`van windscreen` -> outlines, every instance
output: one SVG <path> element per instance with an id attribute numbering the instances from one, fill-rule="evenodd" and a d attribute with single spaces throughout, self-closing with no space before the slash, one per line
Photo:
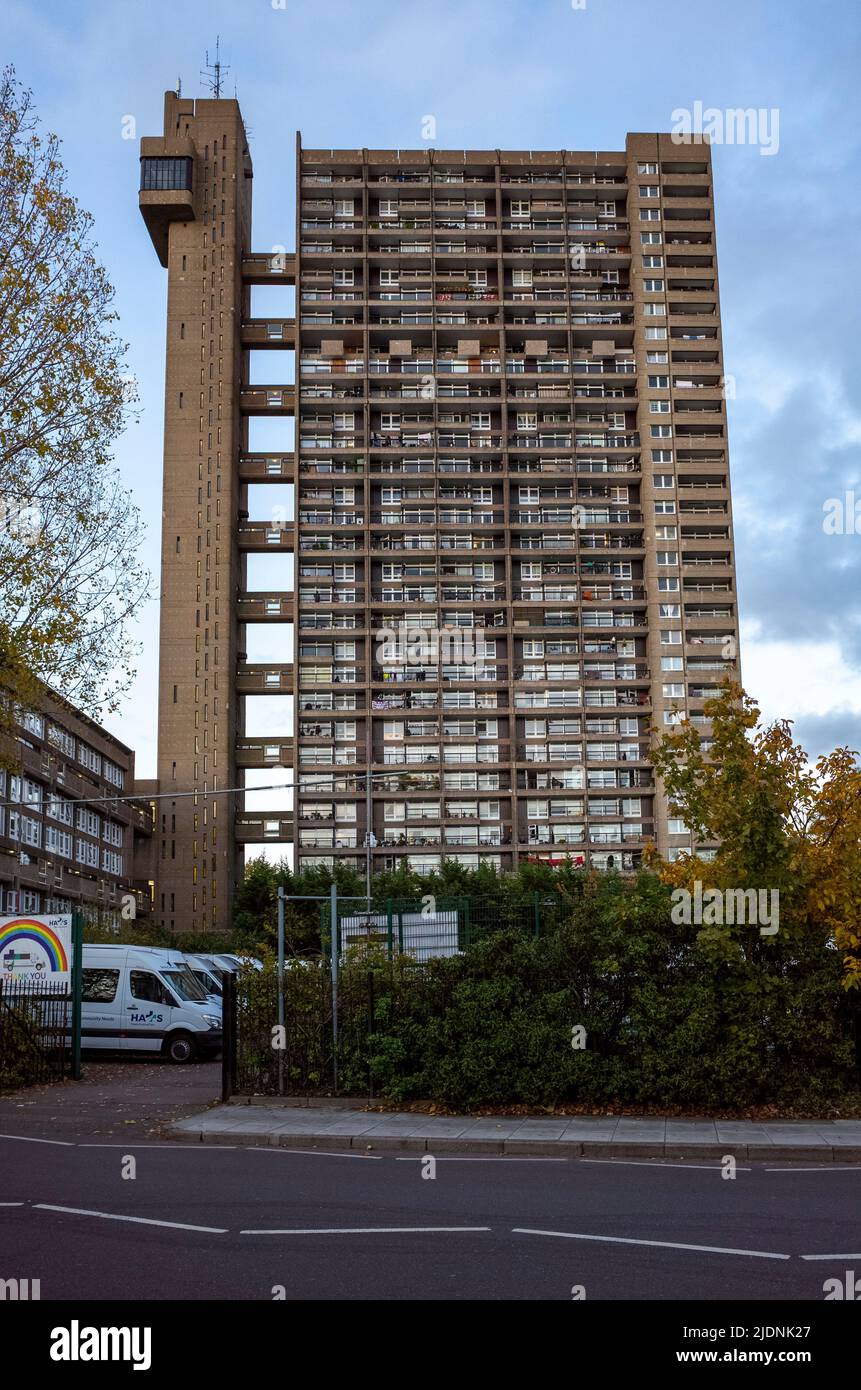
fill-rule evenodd
<path id="1" fill-rule="evenodd" d="M 183 1001 L 202 1002 L 207 1002 L 208 995 L 189 969 L 166 969 L 161 972 L 164 978 L 168 980 L 175 991 Z"/>

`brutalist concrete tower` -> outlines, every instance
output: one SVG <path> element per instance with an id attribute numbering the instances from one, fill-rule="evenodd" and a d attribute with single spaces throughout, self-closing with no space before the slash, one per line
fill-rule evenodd
<path id="1" fill-rule="evenodd" d="M 709 732 L 703 706 L 726 675 L 738 677 L 737 615 L 711 157 L 708 143 L 677 144 L 668 134 L 632 134 L 616 152 L 306 149 L 297 137 L 297 250 L 251 251 L 251 162 L 235 101 L 185 101 L 167 94 L 164 138 L 142 141 L 142 211 L 169 278 L 159 741 L 159 787 L 178 796 L 162 803 L 158 898 L 168 926 L 225 926 L 243 844 L 292 843 L 298 863 L 433 871 L 446 858 L 508 870 L 527 860 L 632 871 L 650 839 L 669 857 L 692 843 L 656 784 L 649 756 L 654 735 L 685 717 Z M 213 796 L 253 767 L 294 767 L 294 812 L 251 816 L 236 796 Z M 244 557 L 251 552 L 295 554 L 294 579 L 267 590 L 248 590 Z M 250 350 L 295 348 L 295 384 L 248 385 Z M 249 451 L 248 417 L 296 415 L 294 442 L 285 450 Z M 282 695 L 283 728 L 266 740 L 245 734 L 245 697 Z M 252 317 L 249 289 L 256 284 L 296 285 L 295 317 Z M 248 662 L 246 632 L 253 623 L 281 623 L 283 661 Z M 287 521 L 262 503 L 249 508 L 250 485 L 289 483 L 295 503 Z"/>
<path id="2" fill-rule="evenodd" d="M 227 929 L 236 874 L 242 872 L 243 843 L 268 838 L 292 838 L 292 820 L 243 815 L 243 798 L 225 790 L 240 785 L 243 767 L 264 766 L 264 743 L 244 738 L 244 695 L 272 687 L 271 673 L 249 667 L 242 648 L 243 623 L 252 609 L 268 620 L 274 616 L 272 600 L 245 598 L 246 552 L 292 546 L 291 530 L 245 525 L 248 482 L 275 477 L 272 461 L 261 465 L 246 458 L 249 414 L 293 414 L 293 388 L 259 393 L 247 389 L 249 348 L 292 345 L 293 321 L 250 323 L 250 286 L 259 282 L 260 260 L 250 256 L 253 167 L 238 102 L 224 99 L 188 100 L 166 93 L 163 136 L 141 140 L 140 207 L 158 256 L 168 273 L 158 735 L 159 836 L 156 911 L 165 925 L 184 930 Z M 293 257 L 263 258 L 266 283 L 293 283 Z M 292 665 L 286 661 L 278 672 L 278 689 L 292 687 Z M 278 616 L 292 619 L 292 595 L 278 599 Z M 292 475 L 292 458 L 278 465 L 277 482 Z M 289 737 L 278 748 L 278 763 L 289 759 Z"/>

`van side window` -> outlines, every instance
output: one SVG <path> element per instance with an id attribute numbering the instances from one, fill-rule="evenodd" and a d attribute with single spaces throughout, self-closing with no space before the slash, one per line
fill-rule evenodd
<path id="1" fill-rule="evenodd" d="M 133 969 L 130 973 L 130 986 L 132 996 L 137 999 L 171 1006 L 175 1006 L 175 1001 L 165 985 L 153 974 L 147 971 Z"/>
<path id="2" fill-rule="evenodd" d="M 119 977 L 119 970 L 96 968 L 82 970 L 82 1002 L 94 1002 L 105 1003 L 112 1002 L 116 996 Z"/>

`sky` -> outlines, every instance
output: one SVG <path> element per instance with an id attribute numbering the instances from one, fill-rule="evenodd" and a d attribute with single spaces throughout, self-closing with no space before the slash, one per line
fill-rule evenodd
<path id="1" fill-rule="evenodd" d="M 94 217 L 100 256 L 112 281 L 130 368 L 138 383 L 141 413 L 116 445 L 116 460 L 148 524 L 144 557 L 157 580 L 159 566 L 166 281 L 137 210 L 139 137 L 162 133 L 163 92 L 181 80 L 183 96 L 205 95 L 199 73 L 220 34 L 222 60 L 229 65 L 225 94 L 240 98 L 254 161 L 254 249 L 293 248 L 295 131 L 310 147 L 623 149 L 626 131 L 672 130 L 678 110 L 756 108 L 764 138 L 756 144 L 715 143 L 713 153 L 725 368 L 735 387 L 728 404 L 744 683 L 768 718 L 789 718 L 811 757 L 843 744 L 861 748 L 861 400 L 858 263 L 861 210 L 861 102 L 859 98 L 861 7 L 856 0 L 651 0 L 238 0 L 4 0 L 0 59 L 14 63 L 46 126 L 60 136 L 71 189 Z M 153 599 L 136 625 L 143 648 L 133 689 L 107 727 L 136 750 L 139 776 L 155 775 L 159 609 Z M 436 139 L 424 140 L 429 115 L 436 121 Z"/>

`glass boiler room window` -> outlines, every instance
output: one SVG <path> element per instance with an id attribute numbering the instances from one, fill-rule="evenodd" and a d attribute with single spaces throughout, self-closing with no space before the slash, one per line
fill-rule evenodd
<path id="1" fill-rule="evenodd" d="M 183 157 L 181 158 L 141 158 L 141 191 L 169 190 L 192 190 L 192 159 Z"/>

